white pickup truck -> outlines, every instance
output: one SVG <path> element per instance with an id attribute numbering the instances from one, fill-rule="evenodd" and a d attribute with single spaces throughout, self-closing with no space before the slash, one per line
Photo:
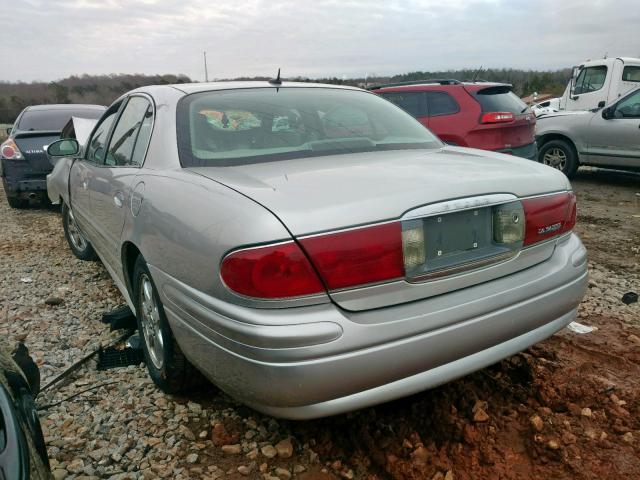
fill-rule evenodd
<path id="1" fill-rule="evenodd" d="M 562 111 L 591 110 L 597 108 L 601 108 L 614 102 L 629 92 L 640 86 L 640 58 L 619 57 L 587 61 L 573 68 L 572 76 L 562 96 L 557 98 L 551 99 L 532 106 L 532 110 L 538 118 L 554 111 Z"/>

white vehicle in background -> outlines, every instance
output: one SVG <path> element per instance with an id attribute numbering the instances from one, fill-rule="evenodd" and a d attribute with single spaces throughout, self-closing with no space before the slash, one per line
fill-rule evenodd
<path id="1" fill-rule="evenodd" d="M 534 104 L 530 108 L 537 118 L 538 117 L 551 113 L 559 111 L 560 107 L 560 98 L 553 98 L 542 102 Z"/>
<path id="2" fill-rule="evenodd" d="M 640 85 L 640 58 L 618 57 L 587 61 L 574 68 L 572 77 L 559 101 L 559 110 L 590 110 L 614 103 L 620 98 L 636 88 Z"/>

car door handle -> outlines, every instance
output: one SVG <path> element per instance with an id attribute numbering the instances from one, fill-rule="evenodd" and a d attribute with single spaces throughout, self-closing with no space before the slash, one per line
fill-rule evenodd
<path id="1" fill-rule="evenodd" d="M 124 200 L 123 196 L 121 192 L 119 192 L 113 197 L 114 200 L 114 204 L 119 208 L 121 208 L 123 206 Z"/>

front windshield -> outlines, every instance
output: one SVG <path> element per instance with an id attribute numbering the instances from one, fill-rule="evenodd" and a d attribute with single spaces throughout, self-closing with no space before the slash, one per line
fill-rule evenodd
<path id="1" fill-rule="evenodd" d="M 178 107 L 178 144 L 182 166 L 222 166 L 368 151 L 439 148 L 443 145 L 436 137 L 412 117 L 388 101 L 367 92 L 345 89 L 299 87 L 259 88 L 204 92 L 183 97 Z"/>

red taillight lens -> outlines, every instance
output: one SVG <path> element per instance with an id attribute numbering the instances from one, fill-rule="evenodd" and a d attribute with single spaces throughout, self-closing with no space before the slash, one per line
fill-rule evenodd
<path id="1" fill-rule="evenodd" d="M 19 149 L 15 143 L 12 139 L 8 139 L 0 145 L 0 154 L 3 158 L 8 159 L 23 159 L 22 155 Z"/>
<path id="2" fill-rule="evenodd" d="M 515 118 L 514 114 L 510 112 L 488 112 L 483 114 L 481 118 L 480 123 L 484 124 L 501 123 L 512 122 Z"/>
<path id="3" fill-rule="evenodd" d="M 337 289 L 379 282 L 404 277 L 404 271 L 402 237 L 402 230 L 400 222 L 390 223 L 319 236 L 305 238 L 300 241 L 329 289 Z"/>
<path id="4" fill-rule="evenodd" d="M 323 292 L 324 288 L 313 268 L 304 254 L 295 242 L 291 241 L 285 243 L 236 251 L 224 258 L 220 271 L 221 276 L 226 285 L 232 290 L 242 295 L 259 298 L 279 298 L 292 297 L 315 294 Z"/>
<path id="5" fill-rule="evenodd" d="M 558 194 L 526 199 L 522 200 L 525 214 L 526 223 L 524 245 L 530 245 L 551 238 L 560 234 L 571 230 L 575 224 L 576 206 L 576 200 L 573 192 L 567 192 Z"/>

